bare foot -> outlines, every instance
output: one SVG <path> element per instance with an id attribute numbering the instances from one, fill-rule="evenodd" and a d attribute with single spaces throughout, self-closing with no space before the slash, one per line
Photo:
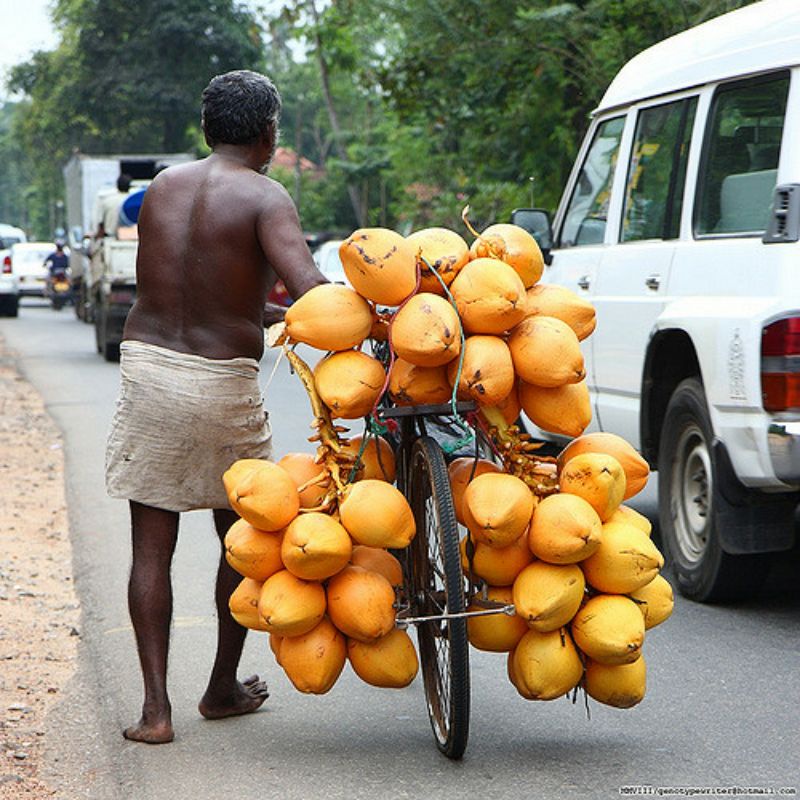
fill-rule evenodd
<path id="1" fill-rule="evenodd" d="M 212 720 L 251 713 L 260 707 L 269 695 L 267 685 L 263 680 L 262 682 L 256 674 L 241 682 L 237 682 L 233 693 L 217 694 L 209 687 L 199 704 L 198 708 L 203 717 Z"/>
<path id="2" fill-rule="evenodd" d="M 137 724 L 128 728 L 123 731 L 123 736 L 128 740 L 153 744 L 159 744 L 171 742 L 174 738 L 174 732 L 170 719 L 163 720 L 145 721 L 144 716 Z"/>

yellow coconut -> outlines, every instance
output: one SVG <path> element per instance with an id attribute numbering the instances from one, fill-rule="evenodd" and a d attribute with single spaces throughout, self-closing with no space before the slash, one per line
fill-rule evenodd
<path id="1" fill-rule="evenodd" d="M 448 473 L 454 508 L 457 520 L 462 524 L 466 524 L 464 519 L 462 505 L 464 492 L 469 482 L 476 477 L 489 472 L 494 473 L 502 473 L 502 468 L 493 462 L 483 459 L 476 459 L 472 457 L 460 457 L 453 460 L 448 467 Z"/>
<path id="2" fill-rule="evenodd" d="M 394 628 L 396 614 L 394 609 L 395 593 L 389 581 L 381 574 L 350 564 L 330 579 L 327 586 L 328 613 L 332 622 L 344 634 L 359 641 L 372 642 L 387 634 Z"/>
<path id="3" fill-rule="evenodd" d="M 618 708 L 630 708 L 638 704 L 643 699 L 646 692 L 646 666 L 644 658 L 640 657 L 632 663 L 616 665 L 607 665 L 591 660 L 587 660 L 584 683 L 587 694 L 595 700 L 604 704 Z"/>
<path id="4" fill-rule="evenodd" d="M 631 507 L 624 505 L 620 505 L 607 521 L 608 522 L 622 523 L 632 525 L 643 531 L 646 535 L 650 536 L 652 532 L 652 525 L 648 518 Z"/>
<path id="5" fill-rule="evenodd" d="M 347 654 L 353 669 L 362 680 L 371 685 L 382 688 L 402 688 L 409 685 L 414 679 L 418 671 L 418 659 L 414 645 L 406 630 L 394 629 L 372 642 L 363 642 L 350 638 L 347 642 Z"/>
<path id="6" fill-rule="evenodd" d="M 552 284 L 538 284 L 527 290 L 525 304 L 526 316 L 545 316 L 557 318 L 568 324 L 576 334 L 579 340 L 585 339 L 594 331 L 596 324 L 596 313 L 592 304 L 565 287 Z"/>
<path id="7" fill-rule="evenodd" d="M 523 534 L 509 546 L 502 548 L 491 547 L 480 542 L 473 542 L 472 547 L 473 551 L 471 561 L 469 557 L 469 546 L 470 540 L 468 536 L 463 537 L 460 543 L 461 561 L 463 570 L 493 586 L 508 586 L 512 585 L 519 573 L 533 560 L 533 556 L 528 546 L 527 535 Z"/>
<path id="8" fill-rule="evenodd" d="M 321 398 L 331 412 L 331 416 L 346 419 L 356 419 L 364 416 L 370 412 L 383 389 L 385 378 L 384 368 L 378 360 L 367 354 L 356 350 L 348 350 L 334 353 L 320 360 L 314 370 L 314 379 L 316 388 Z"/>
<path id="9" fill-rule="evenodd" d="M 281 530 L 298 514 L 300 502 L 297 486 L 290 475 L 278 465 L 268 460 L 261 463 L 248 470 L 237 480 L 228 479 L 224 484 L 231 487 L 226 491 L 232 508 L 244 519 L 257 529 L 268 532 Z"/>
<path id="10" fill-rule="evenodd" d="M 525 319 L 512 330 L 508 343 L 516 374 L 526 383 L 546 388 L 552 388 L 581 381 L 585 376 L 584 360 L 579 341 L 573 330 L 565 323 L 553 317 L 533 316 Z"/>
<path id="11" fill-rule="evenodd" d="M 464 266 L 452 284 L 451 289 L 465 330 L 469 333 L 500 334 L 511 329 L 524 318 L 525 286 L 513 268 L 501 261 L 491 258 L 478 258 Z"/>
<path id="12" fill-rule="evenodd" d="M 499 336 L 483 335 L 472 335 L 465 340 L 463 361 L 453 360 L 447 366 L 447 374 L 450 385 L 455 385 L 458 378 L 458 397 L 467 400 L 472 399 L 483 405 L 494 406 L 503 402 L 514 388 L 515 374 L 510 352 L 507 344 Z"/>
<path id="13" fill-rule="evenodd" d="M 339 252 L 345 274 L 353 287 L 360 295 L 381 305 L 397 306 L 415 290 L 417 278 L 415 249 L 404 237 L 394 231 L 384 228 L 363 228 L 355 231 L 340 245 Z M 330 319 L 338 319 L 332 315 Z"/>
<path id="14" fill-rule="evenodd" d="M 578 610 L 584 598 L 585 582 L 580 567 L 574 564 L 560 565 L 549 564 L 542 561 L 534 561 L 520 572 L 513 585 L 513 600 L 517 613 L 531 628 L 540 632 L 554 631 L 569 623 Z"/>
<path id="15" fill-rule="evenodd" d="M 585 381 L 552 388 L 542 388 L 520 380 L 519 391 L 522 408 L 534 424 L 545 431 L 570 437 L 579 436 L 591 421 L 591 407 L 588 389 Z"/>
<path id="16" fill-rule="evenodd" d="M 461 327 L 458 314 L 448 300 L 430 293 L 420 293 L 411 298 L 394 316 L 391 326 L 391 343 L 399 357 L 417 366 L 430 367 L 441 366 L 448 363 L 459 355 L 461 347 Z"/>
<path id="17" fill-rule="evenodd" d="M 396 476 L 396 467 L 394 453 L 391 446 L 386 440 L 379 436 L 370 436 L 368 442 L 362 451 L 363 436 L 359 434 L 342 443 L 342 451 L 351 454 L 355 459 L 361 452 L 360 461 L 354 480 L 375 479 L 393 483 Z"/>
<path id="18" fill-rule="evenodd" d="M 490 546 L 502 548 L 511 545 L 524 533 L 530 521 L 534 506 L 533 494 L 522 480 L 510 474 L 488 472 L 473 479 L 468 485 L 463 495 L 462 510 L 468 528 L 476 540 Z"/>
<path id="19" fill-rule="evenodd" d="M 281 557 L 282 532 L 266 532 L 258 530 L 243 519 L 239 519 L 230 528 L 224 538 L 225 556 L 229 565 L 241 575 L 262 582 L 283 568 Z"/>
<path id="20" fill-rule="evenodd" d="M 273 633 L 269 633 L 268 637 L 270 648 L 275 658 L 276 662 L 280 665 L 280 649 L 284 638 Z"/>
<path id="21" fill-rule="evenodd" d="M 536 240 L 528 231 L 514 224 L 498 223 L 488 227 L 473 243 L 469 251 L 476 257 L 493 257 L 507 263 L 517 272 L 526 288 L 534 285 L 541 278 L 544 267 L 543 256 Z"/>
<path id="22" fill-rule="evenodd" d="M 285 317 L 287 333 L 291 340 L 304 343 L 323 351 L 334 351 L 345 350 L 360 345 L 369 334 L 373 323 L 372 311 L 366 300 L 351 288 L 340 284 L 330 283 L 316 286 L 304 294 L 287 309 Z M 336 324 L 332 325 L 330 320 L 335 320 Z"/>
<path id="23" fill-rule="evenodd" d="M 612 665 L 632 663 L 640 657 L 645 634 L 644 618 L 634 601 L 622 595 L 599 594 L 590 598 L 576 614 L 571 624 L 571 630 L 576 645 L 590 658 L 603 664 Z"/>
<path id="24" fill-rule="evenodd" d="M 263 583 L 251 578 L 244 578 L 237 586 L 230 596 L 228 604 L 231 615 L 235 621 L 244 627 L 255 630 L 263 631 L 268 630 L 258 614 L 258 603 Z"/>
<path id="25" fill-rule="evenodd" d="M 305 580 L 325 580 L 338 572 L 349 562 L 352 551 L 352 541 L 343 526 L 329 515 L 317 512 L 309 512 L 298 515 L 287 527 L 283 537 L 281 555 L 285 567 L 294 575 Z"/>
<path id="26" fill-rule="evenodd" d="M 352 548 L 351 564 L 379 573 L 385 577 L 394 588 L 403 585 L 404 581 L 402 565 L 398 559 L 385 549 L 365 546 L 366 545 L 357 545 Z"/>
<path id="27" fill-rule="evenodd" d="M 320 582 L 302 580 L 285 569 L 274 574 L 264 582 L 259 599 L 258 610 L 267 631 L 282 636 L 290 637 L 304 634 L 316 626 L 325 614 L 326 604 L 325 590 Z"/>
<path id="28" fill-rule="evenodd" d="M 423 367 L 412 364 L 398 357 L 391 368 L 388 391 L 393 402 L 398 405 L 434 405 L 449 402 L 452 396 L 452 388 L 447 375 L 447 366 Z M 457 363 L 457 359 L 449 363 Z"/>
<path id="29" fill-rule="evenodd" d="M 668 581 L 661 575 L 657 575 L 653 580 L 628 595 L 638 606 L 644 617 L 646 630 L 652 628 L 669 618 L 674 606 L 674 596 L 672 588 Z"/>
<path id="30" fill-rule="evenodd" d="M 599 591 L 611 594 L 627 594 L 635 591 L 650 582 L 658 573 L 664 563 L 663 557 L 651 540 L 642 530 L 630 524 L 607 522 L 602 525 L 600 545 L 594 553 L 581 563 L 587 581 L 591 586 Z"/>
<path id="31" fill-rule="evenodd" d="M 539 502 L 533 514 L 528 536 L 528 542 L 531 552 L 538 558 L 553 564 L 571 564 L 579 562 L 591 555 L 599 547 L 602 523 L 597 513 L 587 501 L 575 495 L 557 493 L 546 497 Z"/>
<path id="32" fill-rule="evenodd" d="M 299 492 L 300 508 L 314 508 L 319 504 L 326 493 L 330 482 L 330 478 L 326 470 L 316 460 L 315 456 L 309 453 L 291 452 L 284 456 L 276 463 L 289 474 L 299 489 L 305 487 Z M 319 482 L 315 481 L 321 478 Z"/>
<path id="33" fill-rule="evenodd" d="M 283 639 L 280 648 L 280 657 L 281 665 L 295 688 L 304 693 L 319 694 L 327 693 L 333 686 L 341 673 L 346 661 L 346 639 L 325 616 L 312 630 L 303 635 Z"/>
<path id="34" fill-rule="evenodd" d="M 577 686 L 583 674 L 583 666 L 579 655 L 570 637 L 562 630 L 543 633 L 530 629 L 522 638 L 513 652 L 513 672 L 515 685 L 520 694 L 528 700 L 550 700 L 565 695 Z"/>
<path id="35" fill-rule="evenodd" d="M 406 499 L 400 491 L 392 485 L 384 481 L 371 479 L 367 479 L 351 484 L 339 506 L 341 523 L 356 543 L 373 547 L 390 548 L 405 548 L 417 532 L 413 513 Z"/>
<path id="36" fill-rule="evenodd" d="M 406 237 L 406 241 L 414 248 L 420 267 L 420 282 L 419 291 L 444 294 L 441 281 L 431 271 L 432 267 L 447 287 L 450 285 L 460 270 L 469 260 L 470 256 L 468 246 L 462 237 L 454 231 L 439 227 L 434 227 L 416 231 Z"/>
<path id="37" fill-rule="evenodd" d="M 559 482 L 560 492 L 580 497 L 587 501 L 597 513 L 602 521 L 606 521 L 614 513 L 621 503 L 625 492 L 626 482 L 625 473 L 616 458 L 608 454 L 586 452 L 570 458 L 560 471 Z"/>
<path id="38" fill-rule="evenodd" d="M 606 432 L 594 432 L 577 437 L 564 448 L 558 457 L 559 472 L 567 461 L 577 455 L 589 452 L 602 453 L 613 456 L 620 464 L 625 472 L 626 480 L 626 487 L 623 500 L 627 500 L 642 490 L 647 482 L 650 470 L 647 462 L 625 439 L 615 434 Z"/>
<path id="39" fill-rule="evenodd" d="M 469 617 L 467 621 L 468 637 L 470 642 L 476 649 L 491 652 L 509 652 L 514 649 L 528 628 L 524 620 L 516 614 L 507 614 L 502 612 L 481 616 Z M 513 602 L 511 587 L 491 587 L 487 589 L 487 601 L 510 606 Z M 487 610 L 486 605 L 482 605 L 482 595 L 478 592 L 472 599 L 467 609 L 468 613 Z"/>

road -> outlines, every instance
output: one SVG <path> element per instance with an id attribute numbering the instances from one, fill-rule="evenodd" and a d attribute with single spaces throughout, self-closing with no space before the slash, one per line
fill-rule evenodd
<path id="1" fill-rule="evenodd" d="M 59 313 L 27 300 L 18 319 L 0 319 L 0 331 L 25 377 L 36 387 L 65 436 L 68 498 L 76 585 L 82 604 L 82 647 L 78 672 L 63 701 L 48 721 L 49 769 L 66 777 L 75 797 L 143 800 L 218 800 L 225 797 L 300 800 L 348 798 L 585 798 L 616 798 L 622 786 L 683 787 L 800 787 L 800 728 L 797 708 L 800 697 L 800 595 L 796 590 L 797 562 L 782 561 L 767 593 L 756 601 L 725 607 L 700 606 L 678 598 L 672 619 L 647 634 L 648 694 L 641 706 L 624 711 L 564 699 L 547 703 L 525 702 L 506 680 L 504 656 L 472 652 L 472 724 L 469 749 L 462 763 L 451 762 L 438 754 L 429 729 L 420 678 L 404 691 L 377 690 L 360 682 L 348 667 L 330 694 L 314 698 L 296 692 L 273 661 L 264 635 L 249 636 L 241 672 L 265 674 L 273 693 L 261 712 L 245 718 L 207 723 L 195 710 L 212 660 L 215 630 L 212 589 L 218 551 L 207 512 L 184 514 L 174 565 L 175 619 L 169 677 L 177 738 L 171 746 L 151 747 L 124 741 L 119 731 L 138 717 L 141 686 L 125 598 L 129 556 L 127 505 L 105 496 L 102 472 L 104 444 L 118 389 L 118 367 L 95 354 L 92 328 L 77 321 L 69 308 Z M 308 448 L 310 412 L 299 383 L 282 362 L 267 390 L 278 454 Z M 653 485 L 632 504 L 652 517 L 656 512 Z M 268 352 L 262 365 L 263 383 L 268 382 L 275 356 Z"/>

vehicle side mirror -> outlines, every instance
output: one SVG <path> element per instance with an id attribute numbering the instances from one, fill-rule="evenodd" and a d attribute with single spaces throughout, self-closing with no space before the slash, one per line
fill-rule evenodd
<path id="1" fill-rule="evenodd" d="M 520 208 L 514 210 L 511 215 L 511 222 L 529 232 L 536 240 L 542 252 L 545 264 L 550 265 L 552 261 L 552 251 L 553 243 L 552 226 L 549 212 L 543 209 L 533 208 Z"/>

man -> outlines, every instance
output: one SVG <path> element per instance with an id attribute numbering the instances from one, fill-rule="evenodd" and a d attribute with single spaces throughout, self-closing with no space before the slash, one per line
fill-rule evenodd
<path id="1" fill-rule="evenodd" d="M 220 476 L 236 459 L 270 457 L 270 431 L 257 379 L 264 345 L 264 325 L 283 318 L 284 308 L 265 308 L 267 293 L 279 277 L 295 299 L 325 279 L 316 269 L 302 234 L 296 210 L 286 190 L 263 174 L 276 148 L 281 97 L 268 78 L 245 70 L 214 77 L 202 94 L 202 127 L 213 154 L 200 161 L 174 166 L 158 175 L 149 187 L 140 213 L 137 267 L 137 299 L 127 318 L 121 349 L 121 394 L 109 438 L 106 479 L 110 495 L 130 500 L 133 556 L 129 587 L 129 605 L 144 681 L 144 702 L 140 721 L 123 732 L 126 738 L 151 743 L 169 742 L 174 736 L 166 680 L 172 597 L 170 566 L 176 542 L 180 511 L 211 508 L 220 542 L 237 517 L 229 508 Z M 267 686 L 256 677 L 239 683 L 236 672 L 246 633 L 229 615 L 228 599 L 241 578 L 227 565 L 221 548 L 216 588 L 218 631 L 216 660 L 198 710 L 209 720 L 251 712 L 266 700 Z"/>
<path id="2" fill-rule="evenodd" d="M 55 242 L 56 249 L 48 255 L 43 264 L 48 270 L 50 277 L 60 272 L 65 273 L 68 268 L 69 261 L 68 257 L 64 251 L 64 244 L 60 240 Z"/>
<path id="3" fill-rule="evenodd" d="M 105 192 L 98 196 L 94 215 L 97 221 L 97 227 L 95 233 L 95 239 L 101 239 L 107 236 L 115 236 L 119 223 L 119 214 L 122 203 L 128 195 L 132 179 L 130 175 L 123 173 L 118 176 L 116 184 L 116 191 Z"/>

